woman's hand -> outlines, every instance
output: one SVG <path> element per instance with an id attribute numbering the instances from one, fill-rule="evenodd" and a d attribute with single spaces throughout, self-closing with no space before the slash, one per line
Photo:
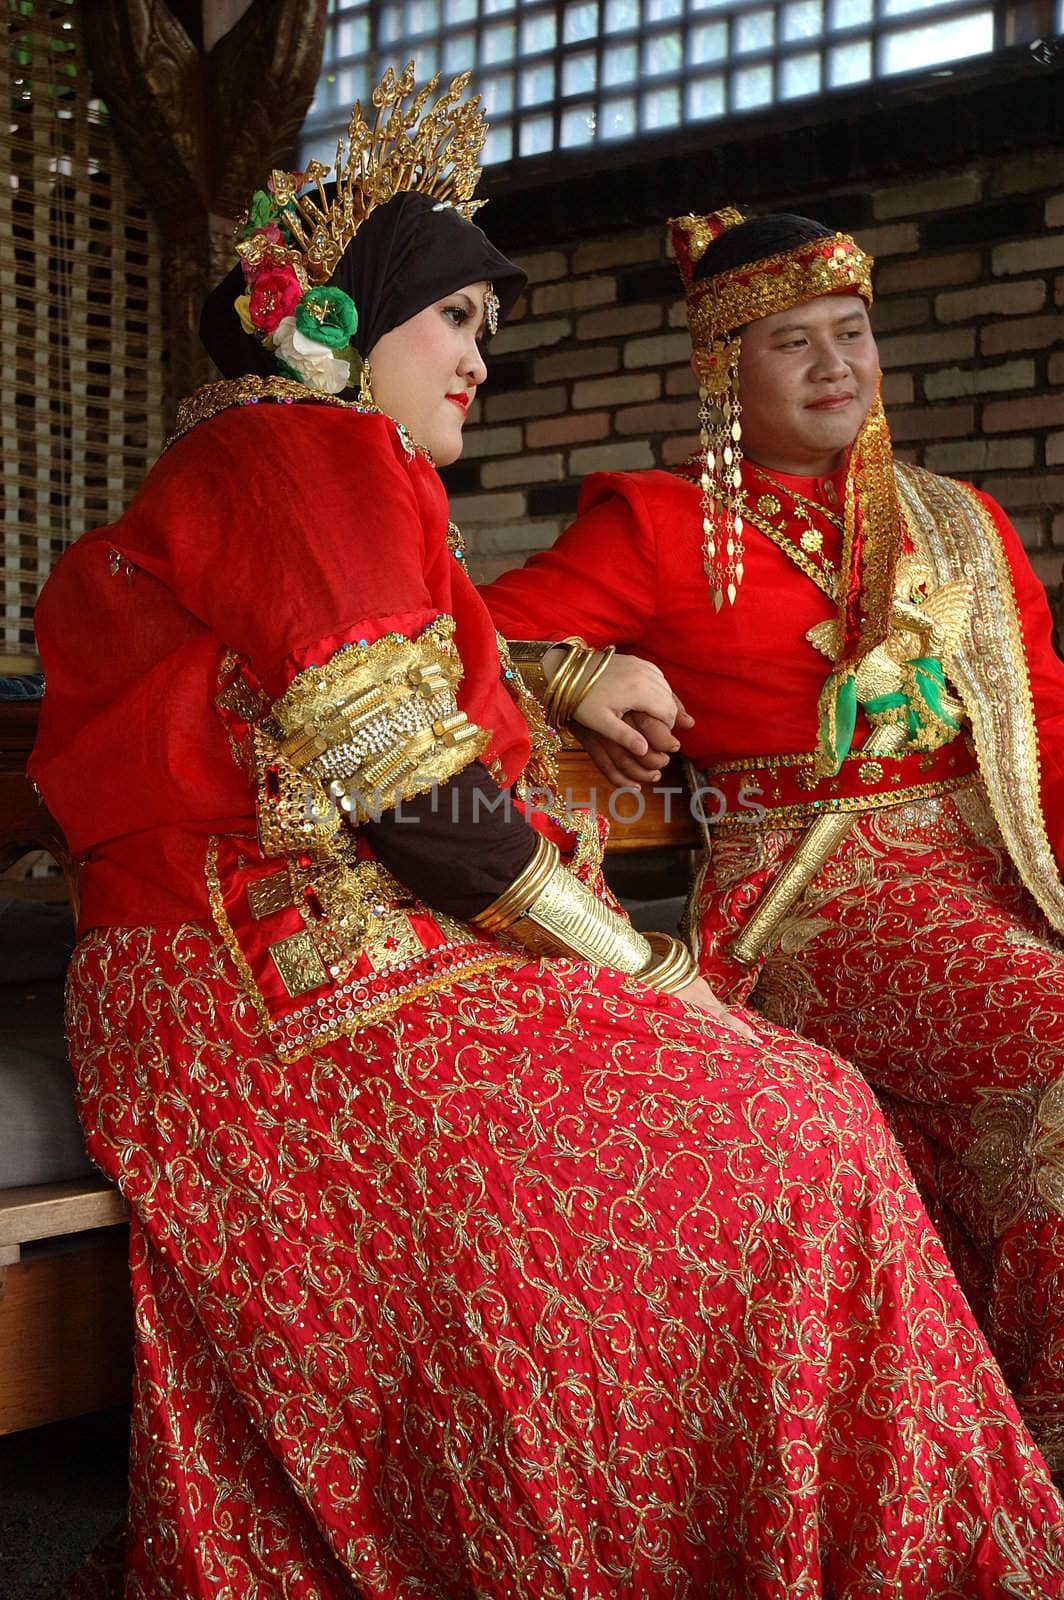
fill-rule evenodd
<path id="1" fill-rule="evenodd" d="M 757 1036 L 743 1019 L 727 1009 L 702 977 L 698 977 L 676 992 L 676 997 L 688 1004 L 707 1013 L 722 1025 L 750 1043 L 758 1043 Z"/>
<path id="2" fill-rule="evenodd" d="M 607 778 L 615 784 L 655 783 L 671 754 L 680 748 L 673 728 L 686 729 L 694 724 L 658 667 L 633 656 L 617 654 L 612 659 L 573 712 L 578 737 Z M 556 661 L 551 651 L 543 665 L 549 678 L 564 656 L 560 650 Z"/>

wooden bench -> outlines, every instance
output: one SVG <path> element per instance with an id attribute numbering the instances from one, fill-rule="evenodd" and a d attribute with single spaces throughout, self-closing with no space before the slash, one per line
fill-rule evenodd
<path id="1" fill-rule="evenodd" d="M 103 1176 L 27 1187 L 0 1188 L 0 1435 L 122 1403 L 128 1398 L 131 1372 L 132 1328 L 127 1259 L 127 1205 Z M 47 851 L 62 867 L 72 903 L 76 904 L 76 875 L 61 833 L 24 774 L 36 730 L 37 704 L 18 701 L 0 703 L 0 873 L 6 873 L 30 851 Z"/>
<path id="2" fill-rule="evenodd" d="M 76 1181 L 0 1190 L 0 1435 L 125 1402 L 130 1388 L 132 1330 L 127 1265 L 127 1204 L 105 1179 L 90 1177 Z M 632 863 L 654 859 L 651 881 L 670 893 L 682 892 L 688 852 L 701 841 L 688 807 L 675 797 L 669 806 L 660 795 L 616 794 L 577 747 L 561 752 L 561 790 L 571 805 L 587 804 L 592 794 L 612 817 L 608 864 L 615 889 L 623 895 Z M 77 904 L 77 878 L 61 833 L 25 775 L 36 729 L 36 702 L 0 702 L 0 873 L 5 873 L 30 851 L 44 850 L 62 866 L 72 904 Z"/>
<path id="3" fill-rule="evenodd" d="M 120 1194 L 99 1178 L 0 1191 L 0 1435 L 124 1403 L 129 1398 L 132 1363 L 132 1316 L 128 1275 L 127 1206 Z"/>

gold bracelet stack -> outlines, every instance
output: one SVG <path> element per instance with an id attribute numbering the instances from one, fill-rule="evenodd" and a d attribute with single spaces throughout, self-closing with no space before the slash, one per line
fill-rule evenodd
<path id="1" fill-rule="evenodd" d="M 491 934 L 502 934 L 539 956 L 566 955 L 631 975 L 663 993 L 674 993 L 692 980 L 697 971 L 692 953 L 677 940 L 663 934 L 643 935 L 563 868 L 556 845 L 541 836 L 531 860 L 514 881 L 491 905 L 471 919 L 474 925 Z"/>
<path id="2" fill-rule="evenodd" d="M 637 975 L 642 982 L 661 993 L 674 994 L 684 988 L 698 976 L 697 962 L 689 946 L 675 937 L 663 933 L 649 932 L 645 936 L 653 951 L 652 962 Z"/>
<path id="3" fill-rule="evenodd" d="M 566 657 L 550 681 L 543 706 L 557 727 L 572 721 L 574 714 L 590 690 L 602 675 L 616 651 L 614 646 L 609 646 L 600 652 L 589 647 L 581 638 L 571 638 L 562 642 L 569 648 Z"/>

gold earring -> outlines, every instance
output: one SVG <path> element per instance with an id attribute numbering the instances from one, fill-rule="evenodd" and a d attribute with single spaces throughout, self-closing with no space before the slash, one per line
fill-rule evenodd
<path id="1" fill-rule="evenodd" d="M 371 407 L 375 405 L 371 384 L 372 378 L 370 364 L 367 357 L 363 357 L 360 365 L 359 384 L 359 403 Z"/>

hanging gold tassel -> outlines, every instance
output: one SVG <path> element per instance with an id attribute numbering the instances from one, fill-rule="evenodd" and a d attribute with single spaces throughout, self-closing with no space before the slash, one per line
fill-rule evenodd
<path id="1" fill-rule="evenodd" d="M 700 479 L 703 540 L 703 563 L 715 608 L 720 611 L 725 598 L 733 605 L 743 577 L 744 544 L 741 505 L 741 412 L 738 383 L 739 338 L 714 340 L 708 347 L 696 350 L 699 387 L 700 452 L 703 460 Z"/>

